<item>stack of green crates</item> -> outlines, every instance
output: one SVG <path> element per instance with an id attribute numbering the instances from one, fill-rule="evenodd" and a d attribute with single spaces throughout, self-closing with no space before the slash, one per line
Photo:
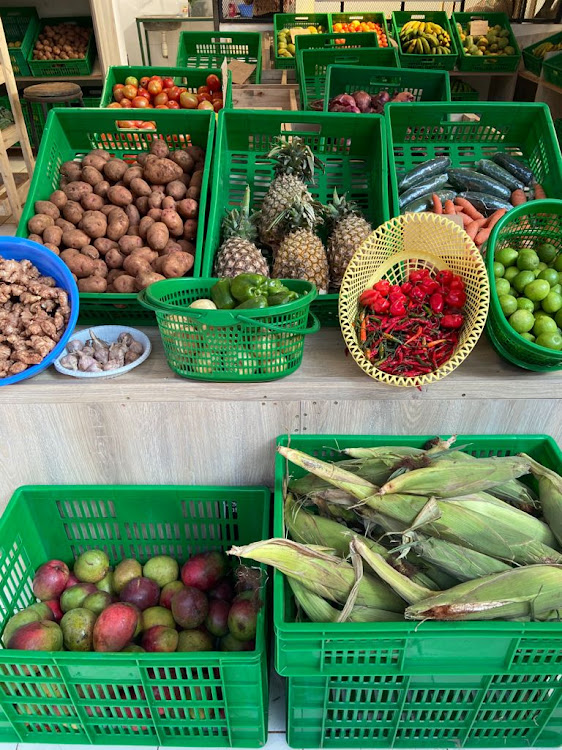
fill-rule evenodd
<path id="1" fill-rule="evenodd" d="M 298 35 L 295 40 L 296 52 L 296 58 L 304 49 L 325 49 L 360 48 L 364 47 L 373 48 L 379 47 L 376 32 L 352 33 L 343 33 L 312 34 L 308 35 Z"/>
<path id="2" fill-rule="evenodd" d="M 522 52 L 524 65 L 527 70 L 540 77 L 543 63 L 543 58 L 535 56 L 533 52 L 535 49 L 546 42 L 552 43 L 553 45 L 562 44 L 562 31 L 561 31 L 534 43 L 524 48 Z"/>
<path id="3" fill-rule="evenodd" d="M 238 60 L 256 67 L 248 80 L 249 84 L 261 82 L 262 58 L 261 32 L 245 32 L 185 31 L 180 33 L 176 63 L 177 68 L 220 68 L 224 60 Z"/>
<path id="4" fill-rule="evenodd" d="M 355 13 L 349 12 L 343 13 L 331 13 L 330 19 L 331 23 L 330 29 L 332 32 L 334 24 L 339 23 L 350 23 L 354 21 L 365 22 L 371 22 L 379 24 L 382 28 L 388 40 L 391 35 L 390 34 L 385 14 L 381 12 L 359 12 Z M 370 32 L 352 32 L 361 34 Z"/>
<path id="5" fill-rule="evenodd" d="M 283 57 L 278 54 L 278 33 L 284 29 L 301 28 L 306 28 L 310 26 L 321 27 L 326 34 L 330 32 L 330 17 L 328 13 L 308 13 L 304 14 L 288 13 L 274 13 L 274 32 L 273 36 L 274 64 L 276 69 L 289 69 L 295 67 L 295 56 L 291 57 Z M 310 36 L 314 37 L 318 34 L 303 34 L 295 37 L 295 41 L 300 36 Z"/>
<path id="6" fill-rule="evenodd" d="M 451 18 L 451 26 L 459 54 L 457 64 L 459 70 L 469 72 L 515 72 L 519 66 L 521 53 L 507 14 L 498 12 L 472 12 L 460 13 L 454 12 Z M 490 28 L 497 25 L 508 31 L 508 46 L 513 47 L 514 55 L 471 55 L 466 52 L 457 26 L 457 22 L 463 29 L 473 21 L 486 21 Z"/>
<path id="7" fill-rule="evenodd" d="M 465 81 L 455 77 L 451 85 L 451 101 L 479 101 L 479 92 Z"/>
<path id="8" fill-rule="evenodd" d="M 447 14 L 443 11 L 393 11 L 392 18 L 393 37 L 399 44 L 400 67 L 414 68 L 418 69 L 423 68 L 453 70 L 457 61 L 458 52 Z M 451 39 L 451 54 L 413 54 L 403 52 L 400 46 L 399 33 L 403 26 L 410 21 L 431 22 L 440 25 L 449 35 Z"/>
<path id="9" fill-rule="evenodd" d="M 542 70 L 543 78 L 548 82 L 558 87 L 562 87 L 562 53 L 550 58 L 544 61 Z"/>
<path id="10" fill-rule="evenodd" d="M 31 72 L 27 59 L 32 48 L 40 25 L 36 7 L 0 7 L 0 14 L 9 51 L 14 76 L 30 76 Z M 17 43 L 18 47 L 12 46 Z"/>

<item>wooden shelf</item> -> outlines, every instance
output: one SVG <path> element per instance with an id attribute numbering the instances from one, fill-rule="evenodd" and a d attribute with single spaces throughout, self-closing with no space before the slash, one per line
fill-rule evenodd
<path id="1" fill-rule="evenodd" d="M 518 73 L 519 77 L 534 83 L 537 85 L 541 85 L 548 89 L 560 94 L 562 94 L 562 87 L 553 84 L 525 69 L 521 69 Z"/>

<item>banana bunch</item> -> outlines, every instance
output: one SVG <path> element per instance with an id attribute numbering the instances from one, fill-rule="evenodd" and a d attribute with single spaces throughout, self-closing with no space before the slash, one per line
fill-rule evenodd
<path id="1" fill-rule="evenodd" d="M 534 56 L 543 59 L 548 52 L 562 50 L 562 42 L 555 44 L 551 42 L 547 41 L 542 43 L 532 51 Z"/>
<path id="2" fill-rule="evenodd" d="M 399 35 L 402 52 L 409 54 L 451 54 L 451 38 L 447 31 L 438 24 L 432 22 L 414 21 L 408 21 L 401 29 Z"/>

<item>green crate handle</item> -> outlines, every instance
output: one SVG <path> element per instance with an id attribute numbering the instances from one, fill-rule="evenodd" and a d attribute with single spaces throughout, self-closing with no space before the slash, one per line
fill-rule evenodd
<path id="1" fill-rule="evenodd" d="M 312 312 L 309 312 L 309 320 L 312 320 L 312 324 L 308 327 L 304 329 L 299 329 L 297 333 L 300 335 L 304 335 L 317 333 L 320 329 L 321 325 L 319 318 Z M 287 328 L 276 324 L 261 322 L 259 322 L 260 327 L 266 328 L 274 332 L 287 333 Z M 240 314 L 237 319 L 251 325 L 255 325 L 257 319 L 247 317 Z"/>

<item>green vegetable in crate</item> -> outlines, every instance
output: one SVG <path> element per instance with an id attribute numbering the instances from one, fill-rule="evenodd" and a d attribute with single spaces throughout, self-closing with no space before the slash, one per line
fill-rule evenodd
<path id="1" fill-rule="evenodd" d="M 331 285 L 336 288 L 340 287 L 343 276 L 352 257 L 363 241 L 371 234 L 373 230 L 370 224 L 360 213 L 355 202 L 346 200 L 345 196 L 338 197 L 337 188 L 334 188 L 333 201 L 325 207 L 326 216 L 330 226 L 330 233 L 327 244 L 327 253 Z"/>
<path id="2" fill-rule="evenodd" d="M 510 45 L 510 30 L 497 24 L 489 28 L 486 34 L 482 35 L 470 35 L 470 28 L 468 25 L 463 28 L 461 24 L 457 22 L 457 27 L 461 40 L 464 54 L 475 56 L 501 56 L 514 55 L 515 51 L 514 47 Z"/>
<path id="3" fill-rule="evenodd" d="M 280 57 L 293 58 L 296 51 L 294 41 L 292 37 L 290 29 L 286 28 L 278 32 L 277 37 L 277 55 Z M 325 33 L 326 30 L 320 25 L 312 25 L 312 24 L 305 28 L 309 35 L 310 34 Z"/>
<path id="4" fill-rule="evenodd" d="M 250 187 L 246 186 L 244 196 L 239 209 L 234 209 L 227 214 L 223 220 L 222 227 L 222 243 L 215 259 L 214 270 L 216 275 L 220 277 L 233 277 L 245 272 L 262 274 L 269 277 L 269 272 L 266 260 L 255 244 L 257 233 L 255 225 L 255 215 L 250 213 Z"/>
<path id="5" fill-rule="evenodd" d="M 258 274 L 246 273 L 238 275 L 232 279 L 227 277 L 219 280 L 211 289 L 211 297 L 217 309 L 261 309 L 289 303 L 298 298 L 298 293 L 290 290 L 283 285 L 281 281 Z"/>
<path id="6" fill-rule="evenodd" d="M 433 22 L 413 21 L 409 21 L 400 29 L 399 36 L 402 52 L 406 54 L 431 54 L 435 55 L 452 54 L 450 34 L 443 27 L 438 24 Z"/>

